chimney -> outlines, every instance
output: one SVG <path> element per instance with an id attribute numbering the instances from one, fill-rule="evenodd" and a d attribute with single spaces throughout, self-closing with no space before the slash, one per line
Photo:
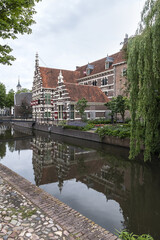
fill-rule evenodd
<path id="1" fill-rule="evenodd" d="M 128 41 L 128 34 L 125 34 L 124 43 L 123 42 L 124 46 Z"/>

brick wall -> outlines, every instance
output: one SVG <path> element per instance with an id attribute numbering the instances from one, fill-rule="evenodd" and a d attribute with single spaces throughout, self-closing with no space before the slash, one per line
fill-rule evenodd
<path id="1" fill-rule="evenodd" d="M 127 83 L 127 80 L 125 76 L 123 76 L 122 72 L 124 68 L 127 68 L 127 64 L 122 64 L 115 67 L 115 96 L 121 95 L 126 96 L 126 88 L 125 84 Z"/>

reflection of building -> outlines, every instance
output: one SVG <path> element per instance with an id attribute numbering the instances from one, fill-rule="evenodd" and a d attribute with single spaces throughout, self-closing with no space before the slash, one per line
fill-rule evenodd
<path id="1" fill-rule="evenodd" d="M 50 139 L 40 137 L 36 137 L 32 143 L 33 153 L 33 163 L 36 183 L 40 185 L 57 182 L 60 191 L 62 191 L 64 180 L 75 179 L 87 185 L 88 187 L 104 194 L 107 200 L 114 200 L 120 204 L 120 210 L 123 214 L 124 219 L 123 224 L 130 232 L 134 232 L 141 235 L 144 232 L 152 234 L 160 232 L 158 224 L 159 220 L 160 206 L 159 202 L 160 194 L 159 189 L 160 179 L 158 171 L 160 170 L 152 165 L 152 170 L 143 164 L 122 160 L 114 155 L 114 153 L 109 153 L 103 156 L 94 150 L 81 148 Z M 151 230 L 151 225 L 152 227 L 152 233 Z"/>
<path id="2" fill-rule="evenodd" d="M 62 187 L 63 181 L 68 179 L 77 178 L 77 179 L 86 174 L 95 172 L 101 166 L 103 161 L 97 162 L 98 154 L 93 150 L 84 149 L 77 147 L 61 143 L 57 141 L 49 140 L 39 137 L 33 139 L 32 143 L 33 155 L 33 165 L 35 176 L 35 180 L 37 185 L 47 184 L 53 182 L 59 182 L 60 190 Z"/>

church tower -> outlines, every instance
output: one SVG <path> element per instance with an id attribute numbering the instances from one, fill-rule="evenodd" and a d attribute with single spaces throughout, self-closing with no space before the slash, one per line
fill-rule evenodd
<path id="1" fill-rule="evenodd" d="M 21 90 L 22 88 L 21 84 L 20 83 L 20 79 L 18 77 L 18 83 L 16 87 L 17 88 L 17 92 Z"/>

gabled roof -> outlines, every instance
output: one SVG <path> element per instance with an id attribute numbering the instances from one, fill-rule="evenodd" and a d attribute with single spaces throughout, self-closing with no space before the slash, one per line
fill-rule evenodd
<path id="1" fill-rule="evenodd" d="M 82 85 L 75 84 L 69 83 L 65 83 L 65 85 L 71 101 L 76 101 L 76 102 L 80 99 L 84 98 L 89 102 L 100 102 L 105 103 L 109 101 L 108 97 L 101 91 L 101 89 L 96 86 Z"/>
<path id="2" fill-rule="evenodd" d="M 42 79 L 42 84 L 44 88 L 56 88 L 57 86 L 58 77 L 60 72 L 60 70 L 62 71 L 63 78 L 65 83 L 77 83 L 77 80 L 86 76 L 85 72 L 88 65 L 87 63 L 86 65 L 80 67 L 76 70 L 75 71 L 67 70 L 51 68 L 41 67 L 39 67 Z M 93 68 L 90 75 L 88 76 L 95 74 L 106 71 L 105 66 L 105 62 L 107 57 L 106 57 L 88 64 L 92 66 L 93 66 Z M 112 70 L 113 69 L 113 65 L 125 61 L 123 51 L 121 51 L 119 52 L 114 54 L 109 56 L 109 57 L 113 58 L 113 63 L 108 70 Z"/>
<path id="3" fill-rule="evenodd" d="M 95 66 L 94 67 L 89 76 L 95 74 L 106 71 L 105 66 L 105 62 L 107 57 L 106 57 L 104 58 L 103 58 L 99 60 L 89 63 L 91 65 Z M 109 70 L 113 69 L 113 65 L 121 62 L 125 61 L 124 55 L 123 51 L 121 51 L 119 52 L 114 54 L 109 56 L 109 57 L 113 58 L 113 63 L 108 70 Z M 85 72 L 88 65 L 88 64 L 87 64 L 83 66 L 78 68 L 77 71 L 79 71 L 79 78 L 82 78 L 86 76 Z"/>
<path id="4" fill-rule="evenodd" d="M 64 78 L 64 82 L 78 83 L 77 82 L 77 78 L 79 78 L 79 72 L 75 71 L 65 70 L 59 69 L 49 68 L 43 67 L 39 67 L 42 79 L 43 87 L 48 88 L 56 88 L 57 86 L 58 77 L 61 70 Z"/>

